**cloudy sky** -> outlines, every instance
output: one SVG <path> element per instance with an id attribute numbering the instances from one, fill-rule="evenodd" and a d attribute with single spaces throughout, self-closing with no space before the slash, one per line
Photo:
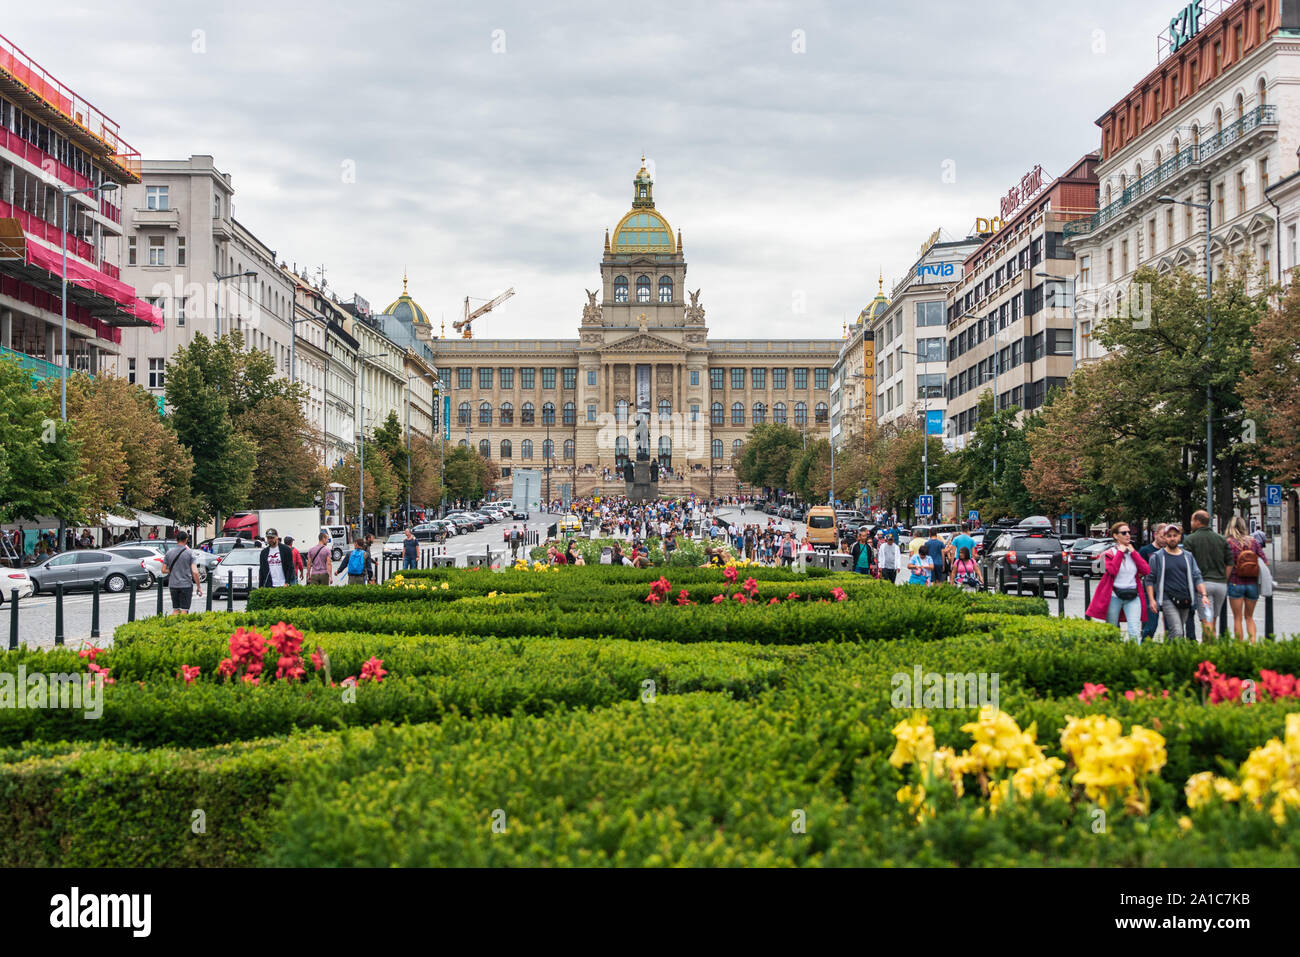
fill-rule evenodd
<path id="1" fill-rule="evenodd" d="M 380 309 L 400 293 L 403 266 L 410 274 L 410 291 L 434 319 L 455 320 L 465 296 L 487 298 L 513 285 L 516 297 L 475 325 L 479 336 L 575 336 L 586 289 L 596 287 L 604 234 L 626 212 L 643 150 L 656 178 L 656 205 L 683 234 L 690 288 L 700 287 L 713 337 L 833 336 L 875 295 L 878 268 L 889 285 L 910 267 L 919 246 L 936 227 L 957 239 L 1036 163 L 1053 176 L 1100 143 L 1094 120 L 1156 64 L 1156 37 L 1180 4 L 1095 0 L 1086 6 L 957 0 L 890 2 L 490 3 L 306 0 L 60 2 L 8 6 L 0 32 L 121 125 L 122 133 L 148 160 L 208 153 L 234 178 L 236 216 L 289 262 L 324 265 L 330 286 L 345 300 L 356 291 Z M 806 297 L 807 314 L 793 312 L 798 296 Z"/>

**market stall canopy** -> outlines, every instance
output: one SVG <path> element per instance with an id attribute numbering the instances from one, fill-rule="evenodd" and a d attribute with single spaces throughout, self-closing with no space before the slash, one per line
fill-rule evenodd
<path id="1" fill-rule="evenodd" d="M 136 528 L 138 523 L 134 517 L 128 518 L 110 513 L 106 513 L 104 519 L 104 525 L 110 528 L 117 529 L 121 529 Z"/>
<path id="2" fill-rule="evenodd" d="M 140 510 L 136 509 L 130 509 L 136 515 L 139 525 L 144 526 L 173 526 L 176 524 L 173 520 Z"/>

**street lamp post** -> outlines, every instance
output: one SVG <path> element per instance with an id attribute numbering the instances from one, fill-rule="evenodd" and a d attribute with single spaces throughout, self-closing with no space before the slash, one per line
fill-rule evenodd
<path id="1" fill-rule="evenodd" d="M 1203 210 L 1205 214 L 1206 317 L 1207 357 L 1212 344 L 1212 321 L 1211 312 L 1212 278 L 1211 259 L 1212 225 L 1211 220 L 1212 204 L 1182 200 L 1166 195 L 1158 197 L 1158 202 L 1162 204 L 1175 204 Z M 1206 402 L 1207 414 L 1206 433 L 1207 445 L 1206 510 L 1213 520 L 1214 516 L 1213 495 L 1213 416 L 1214 412 L 1212 386 L 1207 374 L 1206 391 Z"/>
<path id="2" fill-rule="evenodd" d="M 111 182 L 80 189 L 61 189 L 62 199 L 62 212 L 60 224 L 62 263 L 61 294 L 61 361 L 60 365 L 61 417 L 62 422 L 67 422 L 66 397 L 66 387 L 68 366 L 67 345 L 67 312 L 68 258 L 67 245 L 69 210 L 68 200 L 71 196 L 96 192 L 109 192 L 118 189 L 118 183 Z M 61 529 L 59 546 L 63 546 Z"/>
<path id="3" fill-rule="evenodd" d="M 249 278 L 258 276 L 257 270 L 244 270 L 246 271 L 226 274 L 214 274 L 216 283 L 218 284 L 216 298 L 216 333 L 215 338 L 219 339 L 221 336 L 220 309 L 220 283 L 225 280 L 243 277 Z"/>
<path id="4" fill-rule="evenodd" d="M 363 538 L 365 534 L 364 480 L 364 360 L 380 358 L 387 356 L 386 352 L 358 356 L 358 362 L 363 363 L 359 367 L 361 374 L 360 407 L 360 415 L 358 424 L 359 468 L 359 533 Z"/>

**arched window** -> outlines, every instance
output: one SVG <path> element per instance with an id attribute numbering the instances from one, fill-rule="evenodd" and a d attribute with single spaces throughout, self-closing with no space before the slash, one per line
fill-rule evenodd
<path id="1" fill-rule="evenodd" d="M 723 405 L 719 402 L 714 402 L 711 406 L 711 423 L 714 425 L 721 425 L 725 424 L 725 415 Z"/>
<path id="2" fill-rule="evenodd" d="M 521 459 L 530 460 L 533 458 L 533 445 L 532 441 L 528 439 L 521 440 Z"/>
<path id="3" fill-rule="evenodd" d="M 628 461 L 629 445 L 627 436 L 617 436 L 615 442 L 615 447 L 616 465 L 620 467 L 626 465 Z"/>
<path id="4" fill-rule="evenodd" d="M 479 442 L 479 455 L 485 459 L 490 458 L 490 440 L 484 439 Z"/>
<path id="5" fill-rule="evenodd" d="M 1215 130 L 1216 134 L 1222 132 L 1223 126 L 1223 112 L 1221 108 L 1216 108 L 1214 116 Z"/>
<path id="6" fill-rule="evenodd" d="M 1143 173 L 1143 168 L 1140 162 L 1136 164 L 1135 175 L 1135 181 L 1140 183 Z"/>
<path id="7" fill-rule="evenodd" d="M 818 424 L 825 424 L 828 420 L 828 407 L 826 403 L 819 402 L 815 408 L 815 422 Z"/>
<path id="8" fill-rule="evenodd" d="M 737 402 L 732 405 L 731 414 L 731 425 L 738 426 L 744 424 L 744 407 L 742 403 Z"/>
<path id="9" fill-rule="evenodd" d="M 773 423 L 783 425 L 787 424 L 787 410 L 785 404 L 777 402 L 773 408 Z"/>
<path id="10" fill-rule="evenodd" d="M 651 282 L 648 276 L 642 275 L 637 278 L 636 285 L 636 294 L 638 303 L 649 303 L 651 300 Z"/>
<path id="11" fill-rule="evenodd" d="M 1110 185 L 1108 184 L 1105 190 L 1105 205 L 1107 206 L 1111 205 L 1112 199 L 1112 191 Z"/>
<path id="12" fill-rule="evenodd" d="M 521 409 L 521 425 L 533 425 L 535 421 L 534 407 L 532 402 L 525 402 Z"/>
<path id="13" fill-rule="evenodd" d="M 658 417 L 661 422 L 665 422 L 671 419 L 671 401 L 666 398 L 661 398 L 658 403 Z"/>
<path id="14" fill-rule="evenodd" d="M 459 447 L 464 448 L 468 447 L 468 441 L 464 439 L 460 439 L 458 445 Z"/>
<path id="15" fill-rule="evenodd" d="M 807 423 L 807 417 L 806 404 L 802 401 L 795 403 L 794 410 L 794 425 L 797 427 L 804 427 Z"/>
<path id="16" fill-rule="evenodd" d="M 1262 78 L 1258 81 L 1257 90 L 1259 105 L 1262 106 L 1267 105 L 1267 83 L 1266 79 Z"/>
<path id="17" fill-rule="evenodd" d="M 742 453 L 744 441 L 740 439 L 735 439 L 732 444 L 732 454 L 733 458 L 739 458 Z"/>
<path id="18" fill-rule="evenodd" d="M 671 277 L 665 275 L 660 277 L 658 285 L 660 303 L 671 303 L 673 299 L 673 283 Z"/>
<path id="19" fill-rule="evenodd" d="M 566 439 L 563 444 L 563 459 L 571 461 L 575 459 L 575 444 L 573 439 Z"/>
<path id="20" fill-rule="evenodd" d="M 500 459 L 512 459 L 512 444 L 510 440 L 502 440 L 500 443 Z"/>
<path id="21" fill-rule="evenodd" d="M 481 403 L 479 410 L 479 425 L 491 425 L 493 417 L 493 409 L 489 402 L 485 401 Z"/>
<path id="22" fill-rule="evenodd" d="M 1121 197 L 1127 188 L 1127 178 L 1126 174 L 1121 173 L 1119 177 L 1119 184 L 1121 193 Z"/>
<path id="23" fill-rule="evenodd" d="M 555 425 L 555 405 L 549 401 L 543 404 L 542 413 L 542 425 Z"/>
<path id="24" fill-rule="evenodd" d="M 565 403 L 563 407 L 563 424 L 567 426 L 571 426 L 576 424 L 576 406 L 574 402 L 570 401 Z"/>
<path id="25" fill-rule="evenodd" d="M 713 439 L 711 445 L 711 457 L 714 459 L 722 459 L 724 447 L 722 439 Z"/>
<path id="26" fill-rule="evenodd" d="M 628 277 L 619 275 L 614 279 L 614 301 L 617 303 L 626 303 L 628 300 Z"/>
<path id="27" fill-rule="evenodd" d="M 513 425 L 514 417 L 514 412 L 512 403 L 508 402 L 503 402 L 500 408 L 500 421 L 501 425 L 506 426 Z"/>
<path id="28" fill-rule="evenodd" d="M 1161 165 L 1162 157 L 1161 149 L 1157 148 L 1154 155 L 1154 160 L 1157 176 L 1159 176 L 1159 169 Z"/>
<path id="29" fill-rule="evenodd" d="M 1192 146 L 1195 148 L 1199 146 L 1199 124 L 1193 124 L 1192 128 L 1193 142 Z"/>
<path id="30" fill-rule="evenodd" d="M 617 423 L 624 423 L 628 422 L 629 405 L 628 401 L 624 399 L 620 399 L 615 404 L 615 414 Z"/>
<path id="31" fill-rule="evenodd" d="M 766 423 L 766 407 L 764 403 L 759 402 L 754 404 L 752 411 L 752 424 L 757 425 Z"/>
<path id="32" fill-rule="evenodd" d="M 1179 137 L 1175 136 L 1173 140 L 1173 152 L 1175 159 L 1180 151 L 1181 142 Z"/>
<path id="33" fill-rule="evenodd" d="M 469 402 L 463 402 L 458 405 L 458 424 L 463 425 L 469 425 L 471 420 L 470 417 L 471 414 Z"/>
<path id="34" fill-rule="evenodd" d="M 667 436 L 660 436 L 658 443 L 658 457 L 660 468 L 667 468 L 671 467 L 672 444 L 671 438 Z"/>
<path id="35" fill-rule="evenodd" d="M 1241 120 L 1244 116 L 1244 97 L 1240 94 L 1238 94 L 1235 101 L 1235 114 L 1237 120 Z"/>
<path id="36" fill-rule="evenodd" d="M 548 439 L 543 441 L 543 460 L 554 460 L 554 444 L 553 440 Z"/>

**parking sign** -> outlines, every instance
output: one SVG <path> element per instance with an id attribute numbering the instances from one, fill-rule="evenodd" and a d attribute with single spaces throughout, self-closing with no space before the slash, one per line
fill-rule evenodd
<path id="1" fill-rule="evenodd" d="M 1266 504 L 1271 507 L 1280 507 L 1282 503 L 1282 486 L 1271 484 L 1266 486 Z"/>
<path id="2" fill-rule="evenodd" d="M 933 512 L 933 495 L 922 495 L 918 497 L 918 514 L 922 516 L 930 516 Z"/>

